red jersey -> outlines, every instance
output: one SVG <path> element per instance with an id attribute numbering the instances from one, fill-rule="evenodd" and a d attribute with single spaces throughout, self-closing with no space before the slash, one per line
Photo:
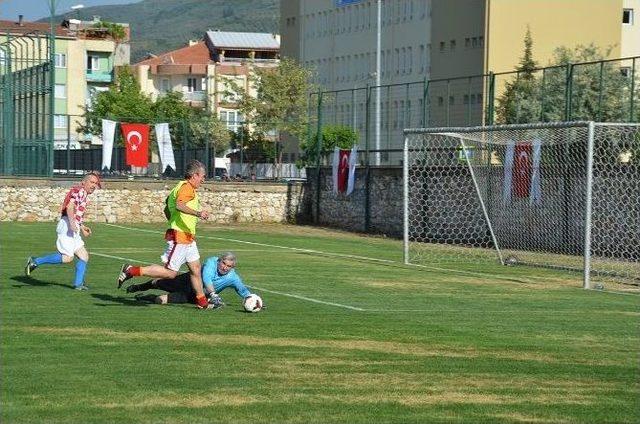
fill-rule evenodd
<path id="1" fill-rule="evenodd" d="M 75 212 L 73 217 L 68 217 L 74 219 L 78 225 L 82 225 L 84 218 L 84 214 L 86 210 L 88 193 L 87 193 L 82 186 L 78 185 L 71 188 L 67 194 L 62 204 L 61 209 L 61 216 L 67 216 L 67 208 L 71 201 L 73 203 Z"/>

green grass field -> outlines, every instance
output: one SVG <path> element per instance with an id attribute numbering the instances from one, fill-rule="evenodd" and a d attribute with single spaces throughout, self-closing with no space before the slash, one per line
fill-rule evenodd
<path id="1" fill-rule="evenodd" d="M 401 242 L 306 227 L 270 225 L 202 226 L 198 244 L 203 257 L 233 249 L 239 256 L 238 271 L 264 300 L 267 308 L 259 314 L 244 313 L 234 292 L 221 292 L 227 306 L 219 310 L 201 311 L 190 305 L 163 306 L 139 302 L 114 285 L 123 257 L 134 262 L 158 262 L 163 245 L 161 225 L 93 225 L 94 235 L 86 241 L 91 255 L 87 277 L 91 292 L 71 291 L 72 265 L 41 267 L 29 278 L 22 276 L 25 257 L 54 251 L 55 223 L 11 223 L 1 223 L 2 404 L 1 423 L 201 423 L 224 422 L 295 423 L 640 423 L 640 296 L 580 290 L 580 275 L 534 268 L 460 265 L 457 269 L 421 269 L 401 265 Z"/>

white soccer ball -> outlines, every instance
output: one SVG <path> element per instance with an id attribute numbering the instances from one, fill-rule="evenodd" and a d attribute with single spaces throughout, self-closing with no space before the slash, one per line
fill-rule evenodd
<path id="1" fill-rule="evenodd" d="M 263 305 L 263 301 L 259 296 L 255 294 L 251 294 L 244 299 L 243 304 L 245 311 L 253 313 L 258 312 L 262 309 Z"/>

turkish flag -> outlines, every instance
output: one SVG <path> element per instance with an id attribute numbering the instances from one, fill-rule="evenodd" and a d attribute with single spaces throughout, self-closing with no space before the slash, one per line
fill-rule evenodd
<path id="1" fill-rule="evenodd" d="M 337 183 L 338 192 L 343 193 L 347 191 L 349 173 L 350 155 L 350 150 L 340 150 L 339 153 L 338 178 Z"/>
<path id="2" fill-rule="evenodd" d="M 515 147 L 513 173 L 512 194 L 516 197 L 528 197 L 530 193 L 531 180 L 532 176 L 532 144 L 517 144 Z"/>
<path id="3" fill-rule="evenodd" d="M 146 167 L 148 166 L 148 158 L 149 136 L 150 127 L 146 124 L 121 123 L 121 128 L 122 134 L 126 148 L 126 164 L 131 166 Z"/>

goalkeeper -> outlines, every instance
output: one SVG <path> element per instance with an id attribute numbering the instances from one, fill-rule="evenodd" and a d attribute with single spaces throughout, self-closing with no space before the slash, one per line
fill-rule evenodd
<path id="1" fill-rule="evenodd" d="M 219 255 L 208 258 L 202 268 L 203 291 L 209 299 L 210 308 L 217 308 L 225 305 L 217 293 L 229 287 L 233 287 L 237 294 L 243 299 L 248 297 L 251 293 L 235 270 L 237 259 L 233 252 L 224 252 Z M 169 293 L 155 297 L 155 302 L 159 304 L 178 303 L 196 303 L 196 294 L 190 282 L 189 273 L 183 273 L 172 279 L 154 279 L 142 284 L 129 285 L 126 289 L 127 294 L 156 289 L 164 290 Z"/>

